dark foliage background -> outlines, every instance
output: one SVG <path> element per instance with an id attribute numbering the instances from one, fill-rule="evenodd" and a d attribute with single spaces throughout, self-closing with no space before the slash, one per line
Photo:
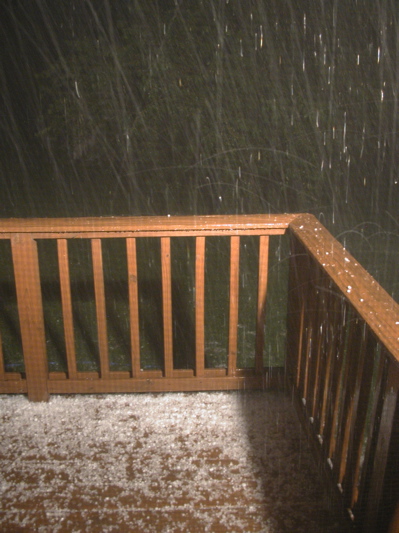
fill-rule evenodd
<path id="1" fill-rule="evenodd" d="M 1 149 L 0 174 L 2 198 L 0 216 L 56 216 L 235 213 L 312 211 L 396 297 L 397 293 L 395 262 L 398 258 L 398 210 L 399 204 L 397 127 L 398 123 L 399 55 L 398 6 L 394 0 L 342 2 L 215 0 L 121 0 L 115 1 L 3 0 L 0 26 L 1 50 Z"/>

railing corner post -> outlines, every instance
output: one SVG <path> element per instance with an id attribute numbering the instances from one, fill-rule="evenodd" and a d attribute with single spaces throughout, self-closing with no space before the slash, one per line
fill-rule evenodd
<path id="1" fill-rule="evenodd" d="M 29 235 L 21 234 L 16 234 L 11 239 L 15 281 L 24 361 L 27 384 L 28 398 L 32 401 L 48 401 L 48 374 L 46 348 L 43 309 L 40 278 L 37 245 L 36 241 Z"/>

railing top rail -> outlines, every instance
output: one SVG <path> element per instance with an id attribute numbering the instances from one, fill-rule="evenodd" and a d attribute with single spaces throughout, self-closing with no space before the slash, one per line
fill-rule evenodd
<path id="1" fill-rule="evenodd" d="M 394 358 L 399 362 L 399 305 L 335 238 L 327 230 L 312 214 L 301 214 L 294 218 L 289 225 L 290 231 L 299 239 L 344 295 Z"/>
<path id="2" fill-rule="evenodd" d="M 28 233 L 38 238 L 77 237 L 106 236 L 106 234 L 117 235 L 150 236 L 209 235 L 258 234 L 264 231 L 268 233 L 284 233 L 290 223 L 298 215 L 288 214 L 277 215 L 221 215 L 199 216 L 146 216 L 124 217 L 89 217 L 67 218 L 22 218 L 0 219 L 0 238 L 9 238 L 14 234 Z"/>

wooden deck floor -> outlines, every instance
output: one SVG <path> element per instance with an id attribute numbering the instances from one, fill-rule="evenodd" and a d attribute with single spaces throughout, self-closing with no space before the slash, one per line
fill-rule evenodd
<path id="1" fill-rule="evenodd" d="M 346 528 L 333 512 L 320 484 L 306 443 L 288 398 L 281 393 L 219 393 L 53 397 L 49 404 L 32 404 L 22 397 L 0 397 L 0 418 L 2 426 L 2 440 L 0 452 L 1 479 L 0 530 L 6 532 L 117 532 L 121 531 L 192 532 L 342 532 Z"/>

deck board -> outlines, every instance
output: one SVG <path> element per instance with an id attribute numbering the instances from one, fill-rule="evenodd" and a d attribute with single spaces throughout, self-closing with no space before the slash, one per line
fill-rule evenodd
<path id="1" fill-rule="evenodd" d="M 0 416 L 3 434 L 0 455 L 1 472 L 0 525 L 3 531 L 85 531 L 90 532 L 133 531 L 286 532 L 343 532 L 343 526 L 332 513 L 328 499 L 319 483 L 309 450 L 289 399 L 280 392 L 215 392 L 206 393 L 141 394 L 97 396 L 52 396 L 49 403 L 30 403 L 22 396 L 3 396 L 0 400 Z"/>

